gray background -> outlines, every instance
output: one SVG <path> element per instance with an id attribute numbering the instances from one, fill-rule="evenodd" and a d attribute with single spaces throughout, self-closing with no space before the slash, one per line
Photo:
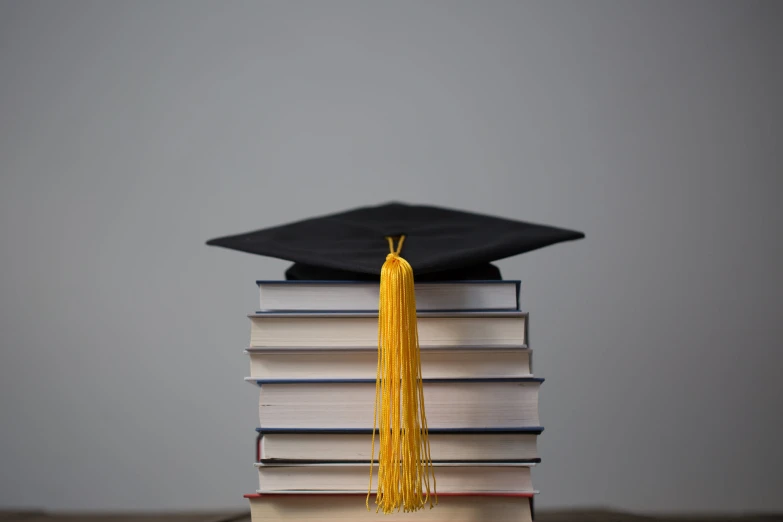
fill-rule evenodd
<path id="1" fill-rule="evenodd" d="M 389 200 L 437 204 L 584 230 L 588 238 L 500 262 L 505 277 L 522 279 L 538 374 L 546 378 L 541 398 L 543 463 L 533 473 L 541 507 L 595 505 L 650 511 L 783 509 L 781 298 L 781 177 L 783 8 L 773 2 L 383 2 L 7 1 L 0 3 L 0 399 L 2 405 L 0 506 L 60 509 L 192 509 L 246 506 L 241 495 L 256 488 L 252 459 L 257 392 L 242 381 L 249 368 L 243 353 L 257 296 L 255 278 L 279 278 L 287 263 L 204 246 L 211 237 Z"/>

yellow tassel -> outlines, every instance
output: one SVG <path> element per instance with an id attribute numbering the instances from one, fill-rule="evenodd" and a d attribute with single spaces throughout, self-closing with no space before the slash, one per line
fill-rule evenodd
<path id="1" fill-rule="evenodd" d="M 380 510 L 387 514 L 402 509 L 406 512 L 421 510 L 429 500 L 431 509 L 437 501 L 436 485 L 431 458 L 422 384 L 413 273 L 411 265 L 399 255 L 406 236 L 402 236 L 395 251 L 393 238 L 387 237 L 390 251 L 382 268 L 380 282 L 378 359 L 369 489 L 366 501 L 368 511 L 373 479 L 376 428 L 379 434 L 379 449 L 376 512 Z"/>

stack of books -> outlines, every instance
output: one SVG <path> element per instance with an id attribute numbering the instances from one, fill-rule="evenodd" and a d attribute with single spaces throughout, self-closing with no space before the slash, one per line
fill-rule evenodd
<path id="1" fill-rule="evenodd" d="M 434 509 L 388 515 L 377 514 L 373 495 L 366 510 L 365 497 L 371 486 L 374 492 L 377 468 L 370 474 L 371 448 L 377 365 L 379 283 L 319 281 L 259 281 L 260 305 L 257 312 L 249 316 L 251 323 L 249 381 L 260 388 L 255 464 L 259 480 L 257 492 L 248 496 L 253 521 L 303 520 L 348 521 L 382 517 L 386 520 L 513 521 L 532 521 L 534 488 L 530 469 L 538 463 L 537 438 L 542 431 L 538 411 L 538 393 L 543 379 L 534 377 L 528 335 L 528 314 L 519 307 L 520 281 L 421 282 L 415 285 L 425 406 L 438 500 Z"/>

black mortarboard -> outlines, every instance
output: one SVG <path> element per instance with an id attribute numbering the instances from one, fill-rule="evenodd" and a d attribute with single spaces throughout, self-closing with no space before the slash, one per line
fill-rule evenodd
<path id="1" fill-rule="evenodd" d="M 421 509 L 430 498 L 430 485 L 435 488 L 424 405 L 413 274 L 417 280 L 501 279 L 500 272 L 491 262 L 565 241 L 583 238 L 583 233 L 555 227 L 435 207 L 390 203 L 381 206 L 361 208 L 236 235 L 210 240 L 208 244 L 295 262 L 286 273 L 287 279 L 340 280 L 379 280 L 378 339 L 378 369 L 371 455 L 375 455 L 375 434 L 379 434 L 376 504 L 387 514 L 403 508 L 406 512 Z"/>
<path id="2" fill-rule="evenodd" d="M 286 272 L 286 279 L 311 280 L 379 280 L 382 266 L 389 250 L 385 236 L 406 237 L 402 254 L 412 267 L 417 281 L 440 280 L 480 280 L 501 279 L 500 271 L 491 262 L 562 242 L 584 238 L 584 233 L 551 226 L 438 207 L 389 203 L 380 206 L 364 207 L 240 234 L 211 239 L 207 244 L 295 262 Z"/>

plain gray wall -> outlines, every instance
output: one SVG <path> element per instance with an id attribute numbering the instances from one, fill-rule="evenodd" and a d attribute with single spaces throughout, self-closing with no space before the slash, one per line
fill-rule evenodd
<path id="1" fill-rule="evenodd" d="M 536 373 L 546 378 L 541 397 L 543 463 L 533 471 L 541 508 L 597 504 L 637 510 L 783 510 L 783 432 L 781 224 L 783 10 L 779 2 L 391 2 L 22 1 L 0 3 L 0 273 L 2 506 L 60 509 L 159 509 L 246 508 L 241 495 L 254 490 L 253 447 L 257 394 L 246 382 L 247 313 L 255 310 L 257 278 L 280 278 L 288 263 L 204 246 L 208 238 L 389 200 L 437 204 L 583 230 L 588 238 L 500 262 L 505 277 L 523 279 L 524 306 L 530 313 Z"/>

